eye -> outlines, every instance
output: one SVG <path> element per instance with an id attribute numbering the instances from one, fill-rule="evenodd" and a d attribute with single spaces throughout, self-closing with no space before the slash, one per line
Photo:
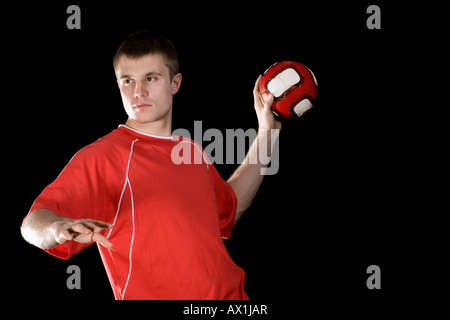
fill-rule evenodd
<path id="1" fill-rule="evenodd" d="M 131 79 L 123 79 L 122 81 L 123 85 L 128 86 L 134 83 L 135 82 Z"/>
<path id="2" fill-rule="evenodd" d="M 152 81 L 156 81 L 157 80 L 156 77 L 152 76 L 153 77 L 147 77 L 147 81 L 151 82 Z"/>

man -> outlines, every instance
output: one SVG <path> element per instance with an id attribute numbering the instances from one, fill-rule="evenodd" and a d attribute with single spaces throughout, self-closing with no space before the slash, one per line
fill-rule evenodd
<path id="1" fill-rule="evenodd" d="M 273 95 L 263 97 L 265 105 L 261 103 L 258 91 L 259 77 L 254 88 L 255 108 L 259 124 L 258 135 L 251 147 L 245 161 L 240 165 L 227 182 L 223 180 L 199 147 L 193 141 L 172 136 L 172 99 L 181 86 L 182 76 L 178 71 L 178 62 L 174 46 L 167 38 L 151 36 L 149 32 L 138 32 L 128 37 L 120 46 L 113 60 L 118 85 L 128 120 L 116 130 L 78 151 L 53 183 L 46 187 L 33 204 L 21 227 L 22 236 L 29 242 L 60 258 L 66 259 L 93 243 L 97 244 L 116 299 L 248 299 L 244 289 L 244 271 L 235 265 L 224 246 L 222 238 L 228 238 L 234 225 L 250 205 L 263 179 L 260 173 L 261 163 L 251 163 L 248 159 L 257 153 L 258 145 L 271 145 L 271 129 L 281 129 L 281 124 L 275 120 L 270 108 L 273 101 Z M 201 152 L 201 162 L 175 164 L 171 158 L 173 148 L 179 143 L 187 143 L 192 146 L 192 157 Z"/>

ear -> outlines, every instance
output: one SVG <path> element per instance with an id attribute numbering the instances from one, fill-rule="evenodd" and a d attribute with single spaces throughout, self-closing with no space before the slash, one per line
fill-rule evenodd
<path id="1" fill-rule="evenodd" d="M 179 73 L 175 75 L 174 76 L 172 80 L 171 87 L 171 94 L 174 95 L 177 93 L 180 88 L 182 80 L 182 75 L 183 74 Z"/>

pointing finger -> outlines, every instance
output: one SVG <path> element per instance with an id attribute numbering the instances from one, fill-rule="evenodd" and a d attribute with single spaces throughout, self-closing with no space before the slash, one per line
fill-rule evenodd
<path id="1" fill-rule="evenodd" d="M 92 228 L 110 229 L 112 228 L 112 224 L 102 221 L 89 219 L 85 219 L 87 220 L 84 220 L 84 223 L 88 225 Z"/>
<path id="2" fill-rule="evenodd" d="M 113 245 L 106 237 L 101 234 L 97 232 L 94 232 L 92 236 L 92 242 L 98 242 L 104 246 L 105 248 L 109 248 L 108 249 L 113 247 Z"/>
<path id="3" fill-rule="evenodd" d="M 109 223 L 103 222 L 104 221 L 93 220 L 93 223 L 97 226 L 103 229 L 111 229 L 113 225 Z"/>

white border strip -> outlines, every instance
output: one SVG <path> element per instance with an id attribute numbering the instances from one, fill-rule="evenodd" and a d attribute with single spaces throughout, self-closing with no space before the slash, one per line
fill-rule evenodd
<path id="1" fill-rule="evenodd" d="M 123 127 L 129 130 L 136 132 L 136 133 L 150 137 L 162 139 L 171 140 L 172 138 L 172 136 L 162 136 L 154 135 L 142 132 L 132 128 L 126 125 L 120 124 L 119 127 Z"/>

